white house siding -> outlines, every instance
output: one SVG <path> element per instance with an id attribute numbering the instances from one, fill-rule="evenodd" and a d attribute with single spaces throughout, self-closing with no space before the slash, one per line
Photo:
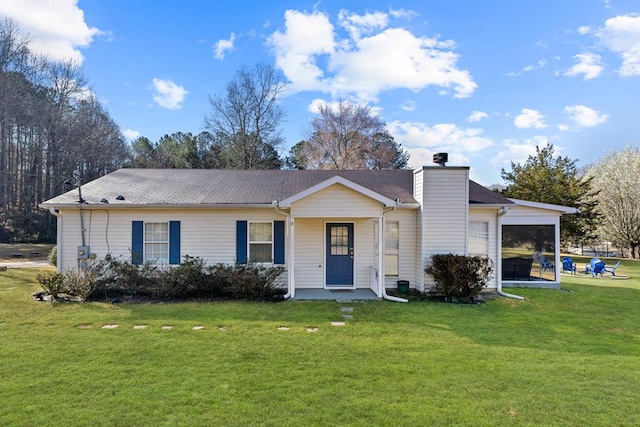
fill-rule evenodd
<path id="1" fill-rule="evenodd" d="M 355 287 L 360 288 L 368 288 L 370 284 L 370 268 L 374 263 L 374 250 L 373 219 L 367 218 L 358 218 L 339 217 L 335 218 L 294 218 L 295 236 L 295 263 L 294 272 L 296 289 L 304 289 L 313 288 L 322 289 L 325 285 L 325 268 L 326 226 L 327 222 L 336 223 L 354 223 L 354 261 Z"/>
<path id="2" fill-rule="evenodd" d="M 414 276 L 416 279 L 415 287 L 419 289 L 424 289 L 424 260 L 425 262 L 424 248 L 422 244 L 422 239 L 418 237 L 423 235 L 423 228 L 422 219 L 424 215 L 424 207 L 423 203 L 424 193 L 423 189 L 424 183 L 424 177 L 423 170 L 414 171 L 414 198 L 419 202 L 420 206 L 416 213 L 416 228 L 415 233 L 417 238 L 415 240 L 415 249 L 414 263 L 415 267 Z"/>
<path id="3" fill-rule="evenodd" d="M 114 257 L 129 259 L 131 255 L 131 239 L 132 221 L 158 222 L 181 221 L 181 259 L 186 255 L 201 257 L 207 262 L 212 264 L 220 262 L 235 263 L 236 227 L 236 220 L 263 221 L 285 220 L 286 218 L 272 209 L 192 209 L 188 210 L 166 209 L 111 209 L 108 216 L 104 208 L 92 210 L 87 207 L 84 211 L 85 233 L 85 241 L 97 258 L 102 260 L 108 252 Z M 63 250 L 57 255 L 62 257 L 60 268 L 77 267 L 77 246 L 81 245 L 80 218 L 78 209 L 63 210 L 61 220 L 64 232 L 58 246 Z"/>
<path id="4" fill-rule="evenodd" d="M 292 217 L 320 217 L 324 218 L 339 217 L 345 218 L 364 217 L 379 217 L 381 209 L 381 203 L 356 191 L 339 184 L 335 184 L 304 198 L 292 204 L 291 213 Z"/>
<path id="5" fill-rule="evenodd" d="M 498 250 L 499 250 L 497 238 L 498 234 L 497 229 L 497 209 L 476 209 L 470 208 L 469 213 L 469 222 L 487 222 L 488 224 L 489 245 L 488 250 L 489 250 L 488 257 L 494 261 L 494 270 L 493 279 L 488 283 L 487 288 L 497 288 L 497 267 L 499 260 Z"/>
<path id="6" fill-rule="evenodd" d="M 324 227 L 324 221 L 320 218 L 296 218 L 294 221 L 295 234 L 294 280 L 296 289 L 309 288 L 324 288 L 324 240 L 325 236 Z"/>
<path id="7" fill-rule="evenodd" d="M 467 254 L 467 233 L 469 205 L 468 199 L 469 167 L 424 167 L 423 172 L 423 197 L 421 202 L 423 206 L 422 225 L 423 255 L 425 262 L 431 255 L 443 253 Z M 430 276 L 425 276 L 426 284 L 431 284 Z"/>

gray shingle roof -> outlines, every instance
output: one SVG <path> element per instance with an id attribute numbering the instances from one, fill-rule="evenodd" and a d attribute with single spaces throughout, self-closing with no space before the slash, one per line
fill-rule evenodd
<path id="1" fill-rule="evenodd" d="M 416 203 L 413 194 L 413 170 L 391 170 L 377 171 L 355 170 L 239 170 L 185 169 L 121 169 L 82 185 L 82 198 L 91 204 L 100 204 L 102 199 L 107 199 L 110 205 L 219 205 L 270 204 L 274 200 L 282 200 L 338 175 L 389 198 L 404 203 Z M 72 190 L 42 203 L 43 207 L 76 204 L 78 197 L 78 190 Z M 125 200 L 117 201 L 117 195 L 123 196 Z"/>
<path id="2" fill-rule="evenodd" d="M 406 204 L 417 203 L 413 195 L 413 170 L 386 170 L 380 171 L 358 170 L 224 170 L 202 169 L 121 169 L 82 185 L 83 199 L 90 204 L 101 204 L 101 200 L 105 199 L 113 206 L 136 206 L 221 205 L 243 205 L 270 204 L 275 200 L 281 201 L 338 175 L 389 198 Z M 509 205 L 513 203 L 500 195 L 470 180 L 469 187 L 469 204 Z M 75 189 L 42 203 L 43 208 L 77 204 L 79 192 Z M 125 200 L 116 200 L 119 195 L 123 196 Z"/>
<path id="3" fill-rule="evenodd" d="M 508 199 L 493 191 L 486 188 L 475 182 L 470 180 L 469 185 L 469 204 L 479 204 L 502 205 L 512 205 L 515 204 Z"/>

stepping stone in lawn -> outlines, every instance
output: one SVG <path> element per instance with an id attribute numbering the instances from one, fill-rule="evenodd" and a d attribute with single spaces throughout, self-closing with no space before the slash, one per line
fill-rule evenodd
<path id="1" fill-rule="evenodd" d="M 81 324 L 79 327 L 82 329 L 90 329 L 92 326 L 89 324 Z"/>
<path id="2" fill-rule="evenodd" d="M 164 326 L 163 325 L 161 329 L 164 330 L 169 330 L 173 329 L 173 326 L 167 325 Z"/>
<path id="3" fill-rule="evenodd" d="M 278 329 L 276 330 L 283 331 L 288 331 L 290 328 L 286 326 L 280 326 L 276 328 Z"/>
<path id="4" fill-rule="evenodd" d="M 318 330 L 318 328 L 316 327 L 307 327 L 306 330 L 308 332 L 317 332 Z"/>
<path id="5" fill-rule="evenodd" d="M 353 319 L 353 315 L 351 315 L 343 314 L 342 317 L 343 318 L 348 320 Z"/>
<path id="6" fill-rule="evenodd" d="M 345 322 L 341 321 L 332 321 L 331 324 L 333 326 L 345 326 Z"/>
<path id="7" fill-rule="evenodd" d="M 226 331 L 227 329 L 227 327 L 225 326 L 219 326 L 218 330 L 219 329 L 221 331 Z"/>
<path id="8" fill-rule="evenodd" d="M 114 329 L 118 327 L 120 325 L 116 324 L 106 324 L 101 326 L 101 329 Z"/>
<path id="9" fill-rule="evenodd" d="M 147 325 L 134 325 L 133 328 L 135 330 L 139 330 L 148 328 L 147 327 Z"/>
<path id="10" fill-rule="evenodd" d="M 195 326 L 191 329 L 196 330 L 203 330 L 204 328 L 204 326 Z"/>
<path id="11" fill-rule="evenodd" d="M 342 312 L 348 313 L 352 313 L 354 309 L 353 307 L 341 307 L 340 310 Z"/>

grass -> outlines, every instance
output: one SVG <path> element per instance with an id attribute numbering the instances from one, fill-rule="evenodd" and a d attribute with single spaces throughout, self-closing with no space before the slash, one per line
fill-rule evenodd
<path id="1" fill-rule="evenodd" d="M 17 243 L 8 244 L 6 243 L 0 243 L 0 262 L 5 261 L 37 260 L 46 260 L 51 250 L 56 245 L 50 244 Z M 21 257 L 17 257 L 13 254 L 19 254 Z"/>
<path id="2" fill-rule="evenodd" d="M 628 280 L 562 275 L 563 290 L 508 289 L 527 298 L 523 301 L 501 298 L 482 305 L 456 305 L 411 301 L 408 305 L 383 301 L 351 303 L 294 301 L 279 303 L 192 303 L 158 304 L 45 303 L 32 301 L 30 294 L 37 289 L 34 270 L 11 269 L 0 274 L 0 425 L 196 426 L 201 425 L 249 426 L 348 425 L 589 426 L 638 425 L 637 392 L 640 387 L 640 263 L 625 260 L 617 272 L 631 276 Z M 342 307 L 353 306 L 353 317 L 342 327 L 331 326 L 330 322 L 340 320 Z M 100 329 L 103 324 L 119 324 L 118 329 Z M 145 324 L 148 328 L 136 331 L 132 326 Z M 318 327 L 318 332 L 306 332 L 309 326 Z M 279 331 L 277 326 L 289 326 L 289 331 Z"/>

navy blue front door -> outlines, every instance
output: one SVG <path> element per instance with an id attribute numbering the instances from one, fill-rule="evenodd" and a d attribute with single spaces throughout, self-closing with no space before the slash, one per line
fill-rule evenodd
<path id="1" fill-rule="evenodd" d="M 353 286 L 354 247 L 353 228 L 353 223 L 328 223 L 326 226 L 326 286 Z"/>

